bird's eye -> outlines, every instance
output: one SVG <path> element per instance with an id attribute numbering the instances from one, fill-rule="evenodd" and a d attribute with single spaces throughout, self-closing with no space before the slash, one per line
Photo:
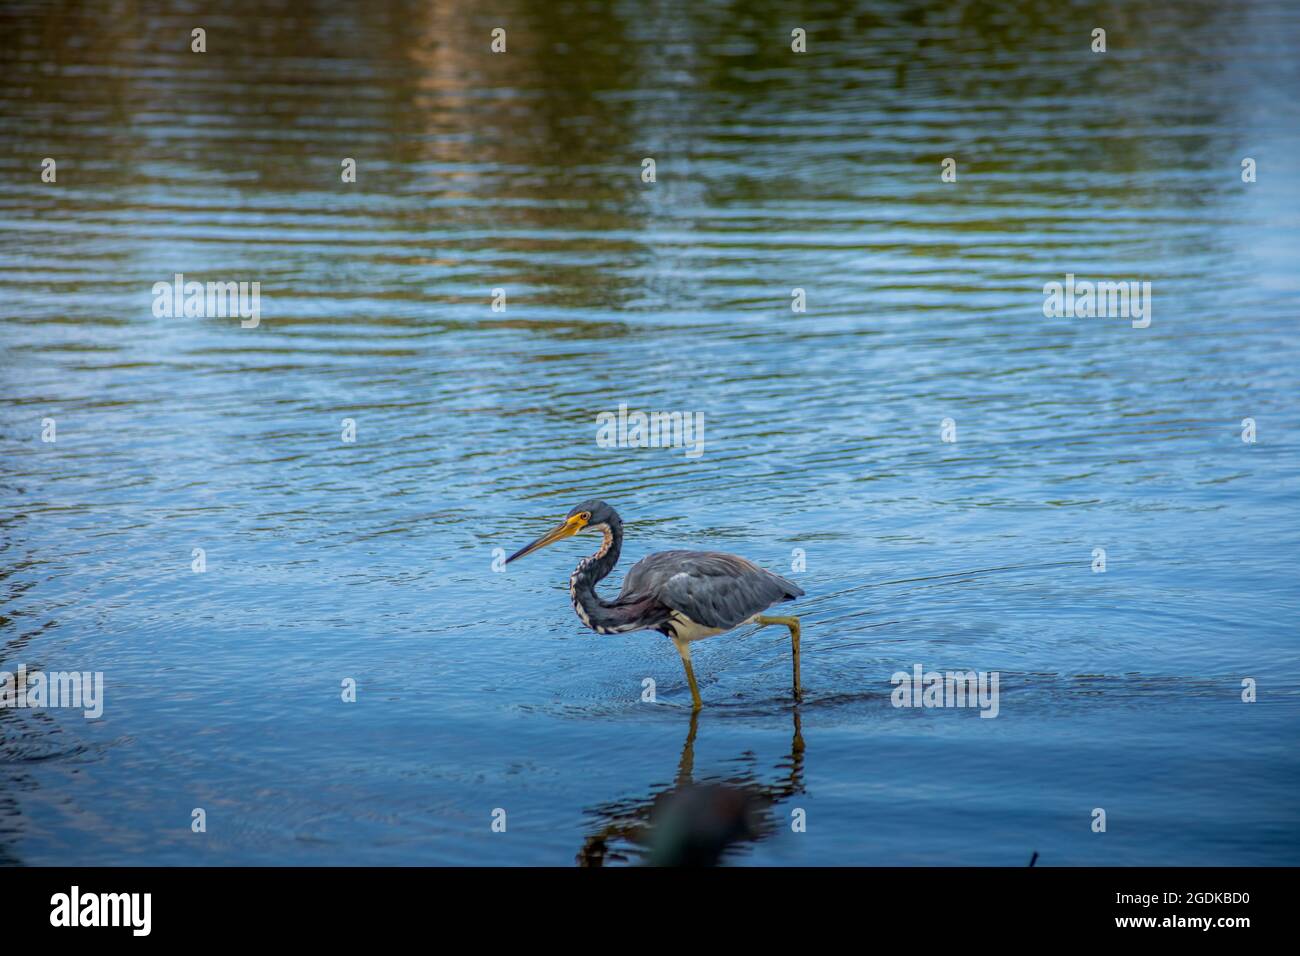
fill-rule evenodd
<path id="1" fill-rule="evenodd" d="M 591 512 L 584 512 L 579 516 L 585 521 L 589 521 L 591 517 Z"/>

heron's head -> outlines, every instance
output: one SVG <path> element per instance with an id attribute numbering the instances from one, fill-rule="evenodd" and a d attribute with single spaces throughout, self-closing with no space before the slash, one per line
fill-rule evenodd
<path id="1" fill-rule="evenodd" d="M 561 523 L 505 560 L 507 564 L 526 555 L 549 545 L 587 530 L 602 530 L 619 526 L 621 521 L 614 509 L 604 502 L 596 499 L 590 499 L 575 506 Z"/>

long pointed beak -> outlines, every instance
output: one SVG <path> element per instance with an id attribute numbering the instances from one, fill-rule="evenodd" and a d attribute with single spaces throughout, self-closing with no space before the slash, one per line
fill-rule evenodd
<path id="1" fill-rule="evenodd" d="M 535 540 L 506 559 L 507 564 L 555 542 L 572 536 L 580 531 L 584 525 L 579 516 L 575 515 Z"/>

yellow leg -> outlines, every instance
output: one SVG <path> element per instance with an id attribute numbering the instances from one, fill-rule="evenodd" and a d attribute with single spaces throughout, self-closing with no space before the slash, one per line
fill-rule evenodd
<path id="1" fill-rule="evenodd" d="M 761 625 L 782 625 L 788 627 L 791 636 L 793 657 L 793 690 L 795 699 L 800 701 L 802 694 L 800 676 L 800 622 L 797 616 L 759 616 L 755 618 L 755 622 Z"/>
<path id="2" fill-rule="evenodd" d="M 688 733 L 679 762 L 678 772 L 675 786 L 680 787 L 691 784 L 693 780 L 694 746 L 698 730 L 699 708 L 694 708 L 690 717 Z"/>
<path id="3" fill-rule="evenodd" d="M 690 688 L 693 700 L 693 710 L 699 710 L 702 706 L 702 702 L 693 670 L 688 642 L 675 640 L 674 643 L 681 657 Z"/>

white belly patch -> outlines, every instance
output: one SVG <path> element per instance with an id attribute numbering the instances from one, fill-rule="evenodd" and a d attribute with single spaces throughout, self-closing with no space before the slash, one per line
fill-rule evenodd
<path id="1" fill-rule="evenodd" d="M 691 620 L 679 612 L 674 611 L 668 620 L 678 640 L 689 642 L 724 633 L 724 629 L 707 627 Z"/>

